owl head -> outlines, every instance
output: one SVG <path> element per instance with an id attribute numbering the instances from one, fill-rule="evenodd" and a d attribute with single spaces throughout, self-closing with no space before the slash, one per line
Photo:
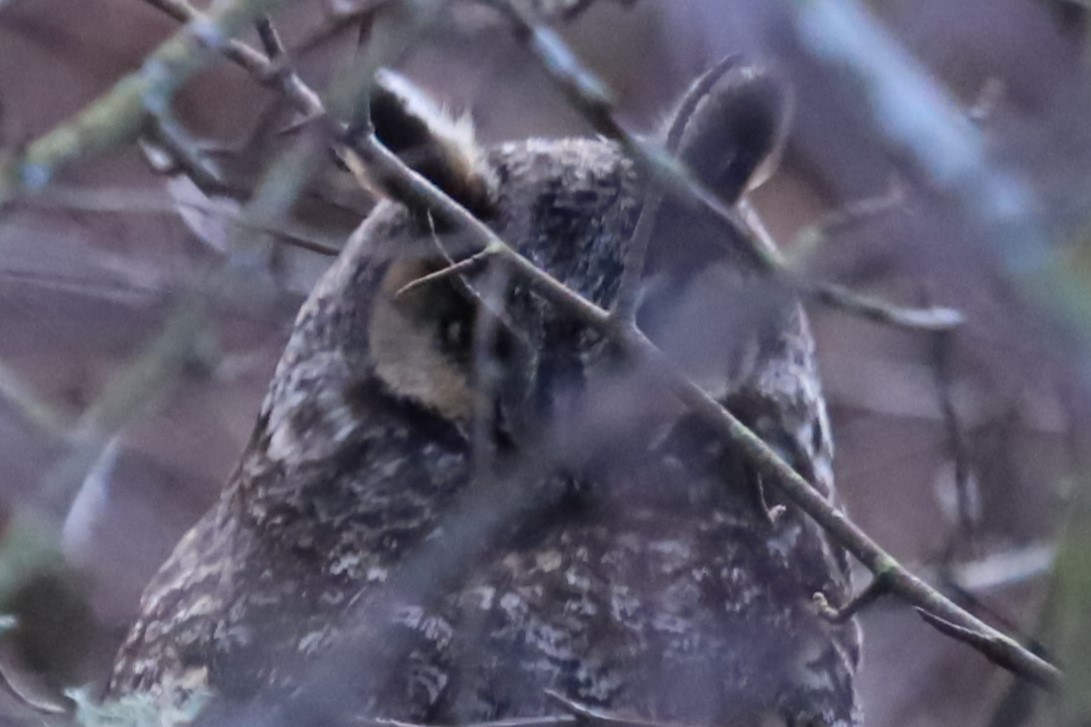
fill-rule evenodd
<path id="1" fill-rule="evenodd" d="M 321 461 L 364 424 L 377 396 L 386 397 L 444 421 L 465 438 L 485 428 L 490 444 L 502 451 L 541 435 L 561 409 L 578 400 L 597 370 L 608 368 L 613 354 L 600 336 L 543 300 L 501 263 L 488 262 L 436 280 L 427 277 L 479 251 L 466 235 L 391 197 L 376 206 L 305 304 L 261 414 L 265 450 L 275 462 Z M 418 173 L 473 213 L 513 248 L 578 294 L 607 310 L 613 305 L 630 239 L 649 195 L 660 191 L 614 142 L 602 139 L 529 140 L 482 148 L 476 143 L 468 120 L 452 120 L 401 76 L 383 71 L 372 99 L 372 121 L 377 137 Z M 717 395 L 730 394 L 742 359 L 754 359 L 753 301 L 744 301 L 745 282 L 753 272 L 736 252 L 746 247 L 739 234 L 674 191 L 663 189 L 646 269 L 639 317 L 642 327 Z M 660 136 L 693 179 L 730 205 L 768 176 L 784 142 L 791 97 L 770 73 L 730 56 L 698 78 L 679 103 Z"/>

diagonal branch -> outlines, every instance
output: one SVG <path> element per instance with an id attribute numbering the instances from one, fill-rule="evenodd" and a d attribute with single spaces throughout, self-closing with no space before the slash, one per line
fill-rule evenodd
<path id="1" fill-rule="evenodd" d="M 978 639 L 965 641 L 975 649 L 988 644 L 987 657 L 1039 686 L 1054 689 L 1062 677 L 1058 669 L 960 607 L 914 575 L 812 487 L 749 428 L 670 364 L 662 352 L 633 326 L 618 322 L 606 311 L 572 291 L 504 243 L 490 229 L 427 180 L 415 173 L 371 136 L 359 141 L 354 149 L 364 163 L 382 178 L 394 197 L 412 209 L 428 210 L 443 222 L 458 227 L 481 245 L 481 249 L 494 248 L 498 257 L 527 279 L 541 296 L 571 316 L 608 336 L 623 352 L 650 365 L 662 384 L 749 460 L 764 477 L 767 484 L 774 487 L 820 525 L 836 541 L 889 586 L 890 592 L 937 618 L 978 635 Z"/>

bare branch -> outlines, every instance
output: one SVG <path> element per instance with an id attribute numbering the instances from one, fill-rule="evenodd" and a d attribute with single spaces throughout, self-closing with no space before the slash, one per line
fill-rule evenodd
<path id="1" fill-rule="evenodd" d="M 174 94 L 187 80 L 211 63 L 217 56 L 215 49 L 261 14 L 270 12 L 287 0 L 236 0 L 216 5 L 215 12 L 199 20 L 194 19 L 147 57 L 141 69 L 123 78 L 108 92 L 93 102 L 73 118 L 28 145 L 19 153 L 0 163 L 0 209 L 17 196 L 42 190 L 63 169 L 78 160 L 108 151 L 135 138 L 145 128 L 147 116 L 167 109 Z"/>
<path id="2" fill-rule="evenodd" d="M 227 39 L 220 49 L 224 57 L 240 66 L 262 84 L 277 88 L 304 113 L 312 113 L 321 110 L 322 104 L 317 94 L 298 79 L 278 72 L 273 63 L 261 53 L 243 42 L 233 39 Z M 185 0 L 144 0 L 181 23 L 208 22 L 208 17 Z M 267 16 L 267 12 L 254 14 L 256 18 Z"/>

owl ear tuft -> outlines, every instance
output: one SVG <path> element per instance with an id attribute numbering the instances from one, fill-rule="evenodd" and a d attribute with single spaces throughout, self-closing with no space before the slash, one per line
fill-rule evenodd
<path id="1" fill-rule="evenodd" d="M 378 73 L 371 99 L 371 119 L 377 138 L 415 171 L 422 175 L 448 195 L 480 217 L 488 217 L 492 211 L 495 194 L 495 180 L 474 137 L 474 128 L 469 115 L 454 118 L 405 77 L 386 68 Z"/>
<path id="2" fill-rule="evenodd" d="M 730 204 L 735 204 L 744 193 L 765 181 L 775 168 L 783 148 L 794 104 L 790 89 L 767 69 L 744 63 L 738 55 L 727 57 L 696 80 L 687 92 L 671 119 L 666 138 L 667 147 L 694 173 L 698 180 Z"/>

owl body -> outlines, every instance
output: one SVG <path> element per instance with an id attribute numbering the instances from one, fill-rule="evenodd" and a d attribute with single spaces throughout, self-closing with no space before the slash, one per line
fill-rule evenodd
<path id="1" fill-rule="evenodd" d="M 511 277 L 484 270 L 403 291 L 404 285 L 443 266 L 435 244 L 465 258 L 459 234 L 386 201 L 370 215 L 302 308 L 244 455 L 218 503 L 182 541 L 144 595 L 141 615 L 119 655 L 112 684 L 113 693 L 209 688 L 219 704 L 305 710 L 309 723 L 348 724 L 381 718 L 436 724 L 461 724 L 559 713 L 549 691 L 618 714 L 690 725 L 854 724 L 858 714 L 852 683 L 859 654 L 855 626 L 830 624 L 810 606 L 814 592 L 840 604 L 850 591 L 844 555 L 803 515 L 783 508 L 744 461 L 602 339 Z M 606 309 L 614 303 L 625 255 L 647 194 L 647 183 L 617 146 L 605 140 L 529 141 L 494 147 L 476 161 L 491 183 L 490 228 L 563 284 Z M 831 499 L 831 445 L 805 317 L 789 299 L 726 325 L 716 309 L 690 333 L 705 343 L 694 351 L 678 345 L 675 358 Z M 651 259 L 647 320 L 653 337 L 670 343 L 691 304 L 709 290 L 727 294 L 719 304 L 730 311 L 746 300 L 755 275 L 733 255 L 679 271 L 661 249 Z M 670 239 L 672 205 L 666 203 L 655 245 L 691 243 Z"/>

